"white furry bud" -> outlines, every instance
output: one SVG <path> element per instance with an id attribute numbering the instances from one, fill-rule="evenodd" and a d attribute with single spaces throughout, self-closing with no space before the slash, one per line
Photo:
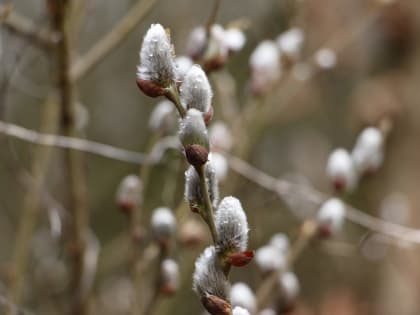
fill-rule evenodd
<path id="1" fill-rule="evenodd" d="M 303 31 L 299 28 L 294 27 L 279 35 L 276 40 L 278 46 L 281 51 L 288 56 L 296 59 L 299 55 L 304 41 L 304 35 Z"/>
<path id="2" fill-rule="evenodd" d="M 352 152 L 352 158 L 355 166 L 359 173 L 363 173 L 370 172 L 377 170 L 382 164 L 383 160 L 383 148 L 384 138 L 382 134 L 379 129 L 372 127 L 364 129 L 357 139 L 355 146 Z"/>
<path id="3" fill-rule="evenodd" d="M 253 52 L 250 57 L 249 63 L 251 68 L 251 83 L 253 91 L 257 94 L 261 94 L 266 92 L 271 89 L 274 84 L 280 79 L 281 73 L 281 68 L 279 60 L 280 59 L 280 55 L 275 42 L 267 40 L 265 40 L 258 45 Z"/>
<path id="4" fill-rule="evenodd" d="M 119 186 L 117 190 L 116 197 L 116 201 L 118 205 L 122 210 L 127 211 L 131 211 L 137 207 L 141 203 L 142 199 L 142 195 L 143 187 L 142 183 L 139 177 L 135 175 L 129 175 L 124 177 Z"/>
<path id="5" fill-rule="evenodd" d="M 194 59 L 196 59 L 202 54 L 206 44 L 206 32 L 204 28 L 205 27 L 196 27 L 191 32 L 187 42 L 187 51 L 190 56 Z"/>
<path id="6" fill-rule="evenodd" d="M 215 121 L 217 122 L 213 122 L 209 129 L 209 134 L 210 140 L 212 147 L 212 149 L 219 150 L 224 150 L 228 151 L 232 148 L 233 142 L 233 140 L 232 135 L 230 130 L 225 123 L 224 123 L 220 121 Z"/>
<path id="7" fill-rule="evenodd" d="M 162 25 L 158 24 L 152 24 L 144 37 L 142 46 L 140 52 L 140 63 L 137 69 L 137 77 L 142 80 L 151 81 L 161 86 L 166 87 L 175 80 L 175 67 L 174 65 L 172 48 L 169 37 Z"/>
<path id="8" fill-rule="evenodd" d="M 237 306 L 232 310 L 232 315 L 250 315 L 250 313 L 247 309 Z"/>
<path id="9" fill-rule="evenodd" d="M 176 228 L 176 220 L 172 212 L 169 208 L 163 207 L 159 207 L 161 208 L 156 208 L 153 212 L 151 219 L 151 226 L 152 232 L 157 241 L 161 243 L 167 243 L 173 236 L 175 232 Z"/>
<path id="10" fill-rule="evenodd" d="M 241 282 L 233 284 L 230 291 L 230 299 L 232 307 L 238 306 L 244 308 L 253 314 L 257 311 L 257 303 L 256 298 L 254 293 L 248 285 Z"/>
<path id="11" fill-rule="evenodd" d="M 178 82 L 182 82 L 184 80 L 185 76 L 190 69 L 193 65 L 193 61 L 188 57 L 184 56 L 179 56 L 175 58 L 176 71 L 177 79 Z"/>
<path id="12" fill-rule="evenodd" d="M 277 247 L 270 244 L 257 249 L 254 259 L 257 265 L 263 273 L 271 272 L 277 270 L 283 270 L 286 266 L 286 257 L 285 252 L 280 251 Z"/>
<path id="13" fill-rule="evenodd" d="M 180 136 L 181 143 L 185 146 L 189 145 L 198 144 L 204 147 L 208 150 L 209 148 L 208 132 L 204 121 L 202 113 L 196 109 L 191 109 L 187 111 L 186 117 L 182 121 L 180 125 L 179 138 Z"/>
<path id="14" fill-rule="evenodd" d="M 319 229 L 322 235 L 328 236 L 333 235 L 340 231 L 344 222 L 345 218 L 346 209 L 344 203 L 340 199 L 336 198 L 331 198 L 324 203 L 319 210 L 317 216 L 317 221 L 319 225 Z"/>
<path id="15" fill-rule="evenodd" d="M 269 244 L 277 249 L 282 253 L 287 253 L 287 252 L 289 249 L 290 243 L 288 238 L 285 234 L 281 233 L 276 233 L 278 234 L 274 234 L 270 239 Z"/>
<path id="16" fill-rule="evenodd" d="M 223 272 L 219 264 L 217 255 L 214 245 L 206 248 L 204 252 L 199 256 L 195 263 L 195 270 L 193 276 L 193 290 L 201 297 L 205 297 L 210 294 L 210 295 L 214 295 L 222 299 L 226 299 L 228 294 L 229 289 L 229 285 Z"/>
<path id="17" fill-rule="evenodd" d="M 149 121 L 149 125 L 150 129 L 155 130 L 153 131 L 170 129 L 173 121 L 174 116 L 173 114 L 174 110 L 174 106 L 171 102 L 167 100 L 163 100 L 158 103 L 155 107 L 150 116 Z"/>
<path id="18" fill-rule="evenodd" d="M 212 164 L 215 171 L 215 175 L 218 181 L 224 181 L 226 178 L 229 170 L 228 163 L 225 157 L 217 152 L 214 152 L 209 154 L 209 160 Z"/>
<path id="19" fill-rule="evenodd" d="M 248 225 L 246 215 L 239 200 L 231 196 L 223 198 L 218 207 L 215 217 L 215 222 L 218 238 L 218 249 L 222 252 L 234 252 L 243 251 L 247 248 L 248 236 Z"/>
<path id="20" fill-rule="evenodd" d="M 179 288 L 180 282 L 180 277 L 179 268 L 177 262 L 172 259 L 165 259 L 162 263 L 161 267 L 161 271 L 163 282 L 163 288 L 162 288 L 164 292 L 169 294 L 173 293 Z"/>
<path id="21" fill-rule="evenodd" d="M 200 185 L 200 179 L 194 167 L 191 165 L 185 173 L 185 200 L 189 202 L 190 208 L 194 211 L 198 211 L 204 207 L 204 202 Z M 219 193 L 218 182 L 216 176 L 215 170 L 211 162 L 207 162 L 205 168 L 205 175 L 209 192 L 210 200 L 212 201 L 213 207 L 217 207 L 218 202 L 219 198 Z"/>
<path id="22" fill-rule="evenodd" d="M 207 113 L 210 109 L 213 94 L 211 88 L 210 84 L 205 73 L 199 65 L 193 65 L 186 74 L 183 82 L 180 88 L 180 92 L 181 101 L 185 108 L 189 109 L 194 108 L 198 110 L 203 113 Z"/>
<path id="23" fill-rule="evenodd" d="M 357 180 L 357 176 L 356 172 L 354 168 L 352 159 L 349 153 L 344 149 L 340 148 L 333 151 L 330 155 L 327 163 L 326 172 L 328 177 L 331 181 L 337 191 L 351 191 L 355 188 Z"/>
<path id="24" fill-rule="evenodd" d="M 223 42 L 227 49 L 231 51 L 236 51 L 234 52 L 241 50 L 245 44 L 246 40 L 244 33 L 240 30 L 236 28 L 230 28 L 226 30 L 225 29 L 224 35 Z"/>
<path id="25" fill-rule="evenodd" d="M 333 68 L 336 64 L 337 62 L 337 58 L 335 53 L 332 49 L 326 48 L 321 48 L 316 52 L 314 57 L 316 63 L 320 68 L 325 69 L 329 69 Z"/>
<path id="26" fill-rule="evenodd" d="M 300 288 L 299 281 L 297 277 L 293 272 L 289 271 L 287 272 L 281 273 L 278 280 L 282 295 L 283 298 L 288 301 L 292 301 L 296 299 L 299 294 Z"/>

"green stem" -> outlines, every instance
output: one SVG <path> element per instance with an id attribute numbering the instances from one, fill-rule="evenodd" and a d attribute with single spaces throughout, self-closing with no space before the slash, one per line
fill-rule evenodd
<path id="1" fill-rule="evenodd" d="M 184 118 L 186 115 L 186 110 L 182 104 L 180 98 L 176 85 L 177 84 L 172 84 L 167 90 L 167 91 L 165 96 L 174 103 L 175 106 L 179 113 L 181 118 Z"/>
<path id="2" fill-rule="evenodd" d="M 203 218 L 209 227 L 212 237 L 214 243 L 216 244 L 218 240 L 217 232 L 214 220 L 214 213 L 212 203 L 210 198 L 208 186 L 205 174 L 205 163 L 201 166 L 196 168 L 196 170 L 199 176 L 200 180 L 200 188 L 202 192 L 203 200 L 204 202 L 205 212 L 201 214 Z"/>

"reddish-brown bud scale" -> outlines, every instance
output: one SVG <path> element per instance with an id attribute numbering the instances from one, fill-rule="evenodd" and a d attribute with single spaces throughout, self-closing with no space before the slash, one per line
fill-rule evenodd
<path id="1" fill-rule="evenodd" d="M 195 167 L 198 167 L 205 164 L 208 160 L 208 150 L 202 146 L 198 144 L 191 144 L 193 145 L 189 145 L 185 146 L 185 151 L 186 157 L 189 163 Z"/>
<path id="2" fill-rule="evenodd" d="M 248 251 L 239 252 L 230 254 L 227 258 L 227 263 L 228 263 L 236 267 L 241 267 L 247 265 L 253 258 L 255 254 L 256 253 L 252 250 L 246 250 Z"/>
<path id="3" fill-rule="evenodd" d="M 164 295 L 167 296 L 171 296 L 176 293 L 176 288 L 175 288 L 172 286 L 168 284 L 164 285 L 160 288 L 160 292 Z"/>
<path id="4" fill-rule="evenodd" d="M 231 305 L 226 301 L 225 300 L 214 295 L 209 295 L 202 297 L 201 301 L 203 305 L 206 309 L 211 315 L 230 315 L 231 313 Z"/>
<path id="5" fill-rule="evenodd" d="M 144 80 L 137 78 L 136 82 L 141 91 L 145 94 L 150 97 L 157 97 L 165 95 L 166 91 L 166 89 L 152 81 L 148 80 Z"/>
<path id="6" fill-rule="evenodd" d="M 227 60 L 226 56 L 222 55 L 218 55 L 218 56 L 212 58 L 206 61 L 205 62 L 203 66 L 204 71 L 207 73 L 221 69 L 225 65 Z"/>
<path id="7" fill-rule="evenodd" d="M 331 237 L 332 233 L 331 228 L 328 226 L 321 225 L 318 229 L 318 233 L 319 237 L 323 238 L 327 238 Z"/>
<path id="8" fill-rule="evenodd" d="M 205 113 L 204 112 L 203 118 L 206 125 L 207 126 L 210 122 L 212 119 L 214 110 L 213 112 L 213 106 L 210 106 L 209 110 Z"/>
<path id="9" fill-rule="evenodd" d="M 339 192 L 343 192 L 346 188 L 346 183 L 345 179 L 341 178 L 337 178 L 334 182 L 333 184 L 334 186 L 335 191 Z"/>
<path id="10" fill-rule="evenodd" d="M 122 213 L 126 214 L 127 215 L 131 215 L 135 208 L 135 205 L 133 203 L 126 201 L 119 201 L 117 204 Z"/>

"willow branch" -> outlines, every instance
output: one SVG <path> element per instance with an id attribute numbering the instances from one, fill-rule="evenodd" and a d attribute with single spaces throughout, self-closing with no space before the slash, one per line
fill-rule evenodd
<path id="1" fill-rule="evenodd" d="M 144 17 L 153 7 L 156 4 L 157 0 L 141 0 L 136 3 L 112 30 L 95 44 L 86 54 L 75 61 L 71 68 L 70 75 L 71 81 L 76 81 L 87 74 L 90 71 L 121 43 L 140 22 Z"/>
<path id="2" fill-rule="evenodd" d="M 226 154 L 230 168 L 252 182 L 276 194 L 282 199 L 287 201 L 291 196 L 300 198 L 318 207 L 330 197 L 330 196 L 318 191 L 311 187 L 301 185 L 289 182 L 285 180 L 275 178 L 250 165 L 246 162 L 236 157 Z M 353 223 L 375 232 L 386 235 L 394 239 L 406 241 L 411 243 L 420 244 L 420 229 L 414 229 L 380 219 L 370 215 L 350 205 L 346 204 L 346 218 Z"/>
<path id="3" fill-rule="evenodd" d="M 13 10 L 8 4 L 0 5 L 0 24 L 5 28 L 14 33 L 43 48 L 52 48 L 56 44 L 59 39 L 59 33 L 50 30 L 46 28 L 41 28 L 34 23 L 30 20 L 25 17 L 20 15 Z"/>
<path id="4" fill-rule="evenodd" d="M 0 133 L 2 133 L 15 138 L 43 146 L 50 146 L 60 148 L 76 150 L 93 154 L 104 157 L 129 163 L 142 164 L 153 163 L 154 158 L 152 159 L 148 158 L 147 154 L 141 153 L 120 148 L 110 145 L 87 140 L 85 139 L 58 135 L 45 133 L 40 133 L 33 130 L 27 129 L 17 125 L 0 121 Z M 152 152 L 158 153 L 156 150 Z"/>
<path id="5" fill-rule="evenodd" d="M 72 265 L 70 291 L 72 302 L 71 309 L 71 313 L 75 315 L 83 315 L 88 314 L 88 307 L 89 289 L 84 287 L 85 281 L 85 255 L 87 246 L 86 239 L 88 232 L 88 220 L 87 189 L 85 174 L 85 163 L 83 155 L 79 151 L 71 150 L 67 150 L 65 156 L 66 160 L 69 184 L 69 209 L 71 212 L 71 219 L 69 236 L 70 248 L 70 256 Z M 53 13 L 52 20 L 52 24 L 55 30 L 61 34 L 61 39 L 56 48 L 56 57 L 57 87 L 60 99 L 61 121 L 61 128 L 65 136 L 69 137 L 73 137 L 77 135 L 76 125 L 74 87 L 70 77 L 71 55 L 71 47 L 69 31 L 67 22 L 69 15 L 68 7 L 69 3 L 61 1 L 56 3 Z"/>
<path id="6" fill-rule="evenodd" d="M 42 199 L 42 191 L 45 184 L 46 176 L 51 155 L 51 148 L 47 147 L 38 147 L 35 153 L 31 168 L 32 179 L 32 184 L 23 198 L 22 214 L 20 218 L 12 260 L 12 272 L 9 293 L 9 297 L 12 302 L 18 304 L 20 303 L 26 271 L 31 250 L 30 246 L 37 221 Z M 49 99 L 45 105 L 44 103 L 42 125 L 44 131 L 50 132 L 56 130 L 57 126 L 57 118 L 56 103 Z M 9 314 L 13 314 L 13 310 L 9 308 Z"/>

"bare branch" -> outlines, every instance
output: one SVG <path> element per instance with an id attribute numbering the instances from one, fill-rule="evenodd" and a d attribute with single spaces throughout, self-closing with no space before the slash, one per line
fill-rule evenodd
<path id="1" fill-rule="evenodd" d="M 122 42 L 152 8 L 157 1 L 158 0 L 146 0 L 144 1 L 138 1 L 128 12 L 112 30 L 95 44 L 86 54 L 74 62 L 70 72 L 70 77 L 72 81 L 76 81 L 93 69 L 99 62 Z"/>
<path id="2" fill-rule="evenodd" d="M 305 198 L 307 202 L 320 206 L 329 196 L 310 187 L 292 183 L 284 180 L 275 178 L 259 170 L 240 159 L 231 155 L 225 154 L 228 160 L 229 166 L 233 170 L 249 180 L 268 190 L 273 192 L 283 199 L 287 199 L 292 194 L 299 195 L 299 198 Z M 420 230 L 411 228 L 385 221 L 370 215 L 352 206 L 347 204 L 347 209 L 346 216 L 348 220 L 375 232 L 386 235 L 395 239 L 417 244 L 420 244 Z"/>
<path id="3" fill-rule="evenodd" d="M 146 163 L 147 157 L 145 154 L 118 148 L 109 145 L 82 139 L 50 134 L 44 134 L 12 124 L 0 121 L 0 133 L 33 143 L 46 146 L 53 146 L 61 148 L 78 150 L 113 159 L 131 163 L 141 164 Z"/>
<path id="4" fill-rule="evenodd" d="M 43 48 L 49 48 L 56 44 L 60 37 L 58 33 L 52 31 L 46 28 L 40 28 L 31 21 L 25 17 L 24 17 L 13 11 L 9 4 L 0 5 L 0 24 L 10 31 L 29 40 L 31 42 Z"/>

